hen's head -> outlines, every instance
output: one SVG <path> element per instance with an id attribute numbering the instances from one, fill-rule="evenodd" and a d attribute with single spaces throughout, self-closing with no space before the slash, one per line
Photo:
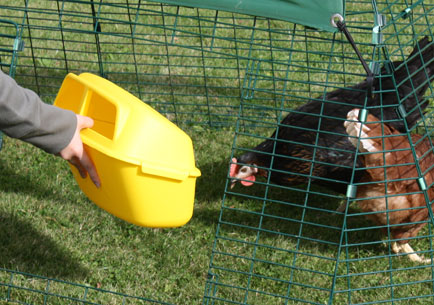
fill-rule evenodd
<path id="1" fill-rule="evenodd" d="M 238 180 L 239 180 L 242 185 L 247 186 L 251 186 L 256 180 L 256 175 L 266 176 L 266 172 L 257 166 L 262 166 L 258 162 L 257 157 L 256 159 L 256 154 L 250 152 L 240 156 L 238 160 L 236 158 L 232 158 L 232 163 L 230 167 L 230 177 L 232 178 L 231 185 L 232 189 Z"/>

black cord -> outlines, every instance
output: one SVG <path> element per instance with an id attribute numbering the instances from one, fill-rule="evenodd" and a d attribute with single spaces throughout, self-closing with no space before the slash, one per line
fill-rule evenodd
<path id="1" fill-rule="evenodd" d="M 91 10 L 93 18 L 93 23 L 94 29 L 95 31 L 100 33 L 101 32 L 101 28 L 100 24 L 96 15 L 96 11 L 94 5 L 94 0 L 91 0 Z"/>
<path id="2" fill-rule="evenodd" d="M 375 76 L 362 56 L 360 52 L 357 47 L 355 42 L 348 30 L 344 22 L 340 21 L 336 21 L 336 25 L 341 32 L 343 32 L 349 42 L 354 50 L 360 61 L 367 75 L 368 90 L 367 94 L 369 100 L 372 100 L 373 96 L 374 86 L 373 87 L 374 82 L 374 78 Z"/>

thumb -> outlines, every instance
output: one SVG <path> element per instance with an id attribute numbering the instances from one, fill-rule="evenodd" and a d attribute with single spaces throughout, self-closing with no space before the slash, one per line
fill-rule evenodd
<path id="1" fill-rule="evenodd" d="M 89 128 L 93 127 L 94 123 L 93 119 L 89 117 L 80 115 L 77 115 L 77 128 L 80 130 L 85 128 Z"/>

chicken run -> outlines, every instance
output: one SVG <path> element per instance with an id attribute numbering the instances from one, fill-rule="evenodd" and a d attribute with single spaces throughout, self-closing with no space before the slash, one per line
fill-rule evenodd
<path id="1" fill-rule="evenodd" d="M 433 198 L 434 44 L 434 4 L 431 0 L 251 1 L 104 1 L 59 1 L 13 0 L 0 4 L 0 19 L 7 20 L 8 33 L 0 36 L 0 67 L 14 76 L 19 83 L 36 91 L 44 99 L 50 101 L 67 72 L 92 72 L 113 81 L 152 106 L 183 128 L 229 128 L 233 137 L 232 151 L 227 151 L 227 177 L 204 290 L 203 304 L 423 304 L 434 302 Z M 12 283 L 16 271 L 0 269 L 0 273 L 10 274 L 11 281 L 0 282 L 0 300 L 28 304 L 26 300 L 12 299 L 9 292 L 33 289 Z M 123 303 L 153 304 L 160 302 L 123 295 Z M 79 304 L 98 304 L 102 302 L 82 296 L 72 299 Z M 51 47 L 41 47 L 41 42 L 49 39 Z M 123 63 L 112 59 L 114 55 L 121 55 Z M 49 296 L 48 288 L 35 292 Z M 44 304 L 55 304 L 45 297 Z M 83 62 L 87 71 L 81 71 Z"/>

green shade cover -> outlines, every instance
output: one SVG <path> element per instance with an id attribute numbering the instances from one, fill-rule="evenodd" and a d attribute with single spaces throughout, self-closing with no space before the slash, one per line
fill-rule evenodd
<path id="1" fill-rule="evenodd" d="M 264 17 L 282 20 L 307 26 L 326 31 L 334 32 L 338 29 L 331 25 L 331 19 L 334 14 L 339 14 L 344 17 L 345 9 L 345 0 L 216 0 L 212 1 L 208 0 L 150 0 L 156 2 L 182 6 L 210 9 Z"/>

